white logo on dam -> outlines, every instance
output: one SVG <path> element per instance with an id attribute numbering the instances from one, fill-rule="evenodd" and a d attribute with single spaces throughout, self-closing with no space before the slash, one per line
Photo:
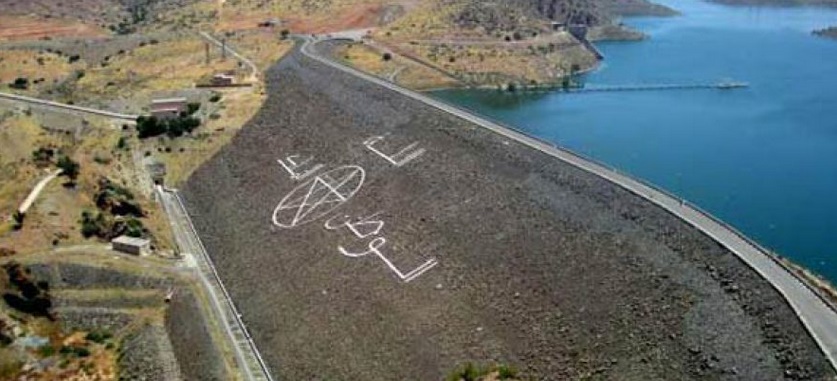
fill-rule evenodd
<path id="1" fill-rule="evenodd" d="M 365 179 L 365 172 L 363 168 L 356 166 L 343 166 L 322 174 L 300 185 L 283 198 L 273 213 L 273 223 L 278 227 L 290 229 L 314 221 L 328 214 L 352 198 L 361 188 Z"/>

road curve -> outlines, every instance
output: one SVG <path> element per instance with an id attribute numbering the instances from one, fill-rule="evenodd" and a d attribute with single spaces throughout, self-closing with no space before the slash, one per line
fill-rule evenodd
<path id="1" fill-rule="evenodd" d="M 317 54 L 313 48 L 319 40 L 305 38 L 300 51 L 306 56 L 318 62 L 386 88 L 492 131 L 550 155 L 574 166 L 610 181 L 663 208 L 709 236 L 732 252 L 770 283 L 787 301 L 835 369 L 837 370 L 837 312 L 816 292 L 780 263 L 765 249 L 722 221 L 670 194 L 632 177 L 580 156 L 568 150 L 540 140 L 432 98 L 330 60 Z"/>
<path id="2" fill-rule="evenodd" d="M 29 97 L 8 93 L 0 92 L 0 98 L 20 102 L 33 104 L 77 112 L 97 115 L 127 121 L 135 121 L 139 115 L 123 114 L 119 113 L 67 104 Z"/>

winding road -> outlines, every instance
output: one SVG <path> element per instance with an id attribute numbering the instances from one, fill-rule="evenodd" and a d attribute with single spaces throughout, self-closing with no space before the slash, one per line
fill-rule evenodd
<path id="1" fill-rule="evenodd" d="M 323 64 L 373 83 L 480 126 L 505 137 L 538 150 L 595 175 L 610 181 L 663 208 L 709 236 L 732 252 L 770 283 L 787 301 L 835 369 L 837 369 L 837 311 L 806 283 L 801 280 L 765 249 L 730 226 L 706 212 L 658 188 L 548 142 L 537 139 L 511 128 L 475 115 L 451 105 L 341 64 L 319 55 L 315 48 L 316 42 L 324 41 L 303 36 L 304 41 L 300 51 L 306 56 Z"/>

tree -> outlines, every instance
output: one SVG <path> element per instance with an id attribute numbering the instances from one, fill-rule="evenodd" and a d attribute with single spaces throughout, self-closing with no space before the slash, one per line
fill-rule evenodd
<path id="1" fill-rule="evenodd" d="M 19 211 L 15 211 L 13 214 L 13 223 L 14 221 L 13 228 L 15 230 L 19 230 L 23 227 L 23 223 L 25 218 L 25 214 Z"/>
<path id="2" fill-rule="evenodd" d="M 287 29 L 284 29 L 280 32 L 282 40 L 283 39 L 287 39 L 290 33 L 291 32 Z"/>
<path id="3" fill-rule="evenodd" d="M 22 77 L 17 77 L 9 86 L 12 88 L 17 89 L 24 90 L 28 89 L 29 85 L 29 81 L 28 78 Z"/>
<path id="4" fill-rule="evenodd" d="M 194 114 L 200 109 L 201 105 L 200 103 L 188 103 L 187 106 L 186 116 L 189 116 Z"/>
<path id="5" fill-rule="evenodd" d="M 392 58 L 392 54 L 388 52 L 385 52 L 382 57 L 384 61 L 390 61 Z"/>
<path id="6" fill-rule="evenodd" d="M 166 125 L 153 116 L 149 117 L 141 116 L 137 119 L 137 126 L 136 126 L 139 138 L 144 138 L 156 136 L 160 135 L 166 132 L 167 128 Z"/>
<path id="7" fill-rule="evenodd" d="M 77 178 L 79 174 L 80 167 L 79 163 L 74 161 L 67 156 L 63 154 L 59 159 L 57 163 L 57 167 L 63 170 L 62 175 L 68 177 L 70 184 L 73 184 Z"/>
<path id="8" fill-rule="evenodd" d="M 40 147 L 32 152 L 32 158 L 36 165 L 40 167 L 44 167 L 49 166 L 52 162 L 55 153 L 54 149 L 47 147 Z"/>

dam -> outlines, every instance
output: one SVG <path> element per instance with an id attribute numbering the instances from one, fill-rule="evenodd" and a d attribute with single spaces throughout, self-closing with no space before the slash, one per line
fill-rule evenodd
<path id="1" fill-rule="evenodd" d="M 236 138 L 190 178 L 182 190 L 184 202 L 217 269 L 272 374 L 279 379 L 441 379 L 463 362 L 512 364 L 528 377 L 547 380 L 575 379 L 595 374 L 604 378 L 634 379 L 707 377 L 757 379 L 832 377 L 835 371 L 786 301 L 767 281 L 724 246 L 655 203 L 609 181 L 512 138 L 337 69 L 296 50 L 267 73 L 269 100 Z M 328 54 L 330 44 L 322 43 L 321 54 Z"/>

